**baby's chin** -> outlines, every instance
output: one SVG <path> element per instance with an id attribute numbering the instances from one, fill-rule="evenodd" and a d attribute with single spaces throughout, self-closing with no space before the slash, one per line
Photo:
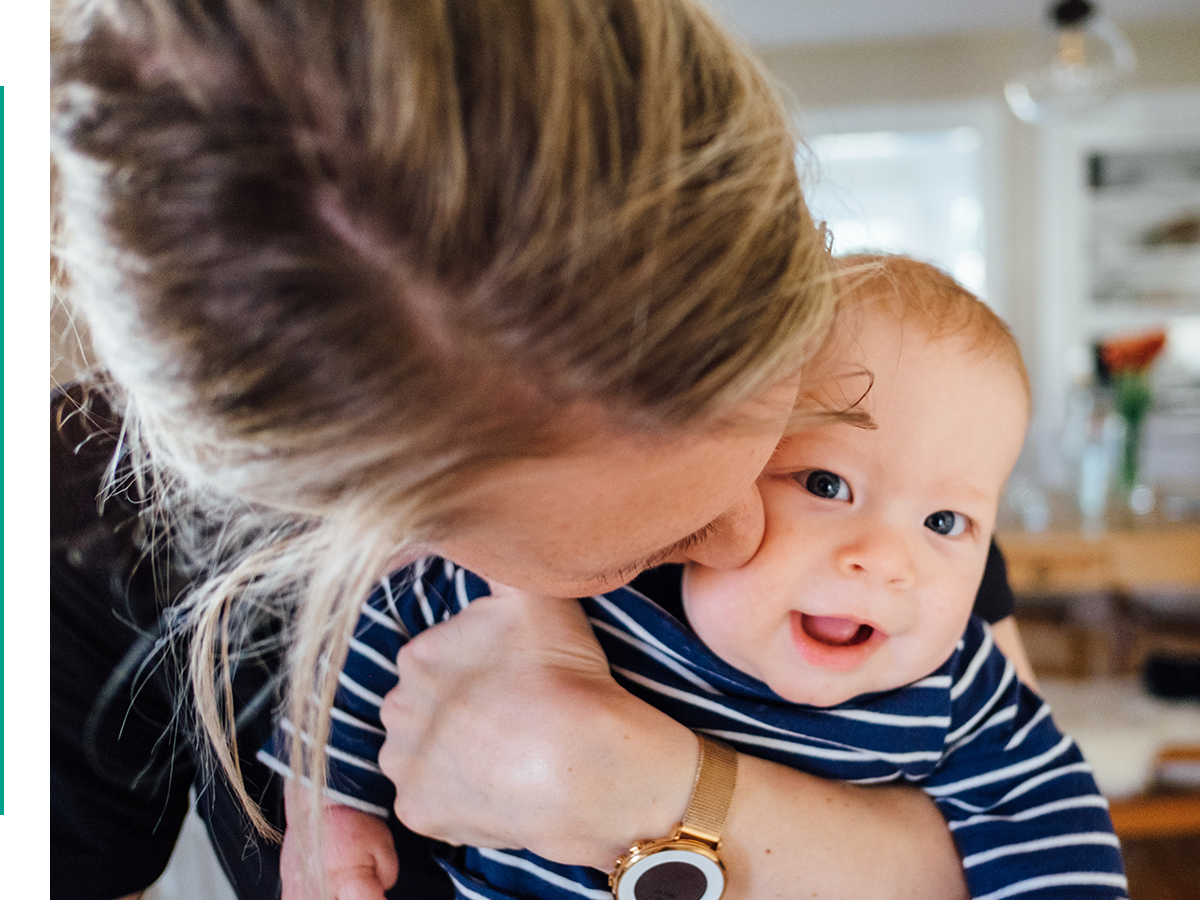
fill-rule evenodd
<path id="1" fill-rule="evenodd" d="M 858 697 L 877 692 L 891 690 L 891 687 L 882 687 L 877 690 L 869 687 L 865 688 L 848 685 L 798 685 L 794 683 L 782 684 L 774 684 L 770 681 L 766 681 L 767 686 L 784 700 L 791 703 L 819 708 L 830 708 L 839 706 Z"/>
<path id="2" fill-rule="evenodd" d="M 806 671 L 789 673 L 790 677 L 778 679 L 765 675 L 758 676 L 771 690 L 788 702 L 819 708 L 835 707 L 856 699 L 906 688 L 936 672 L 955 650 L 952 646 L 945 654 L 923 654 L 920 661 L 913 659 L 902 665 L 893 660 L 882 666 L 883 672 L 871 672 L 860 669 L 839 673 Z M 872 662 L 881 663 L 885 661 L 876 657 Z"/>
<path id="3" fill-rule="evenodd" d="M 772 691 L 788 702 L 818 708 L 836 707 L 861 697 L 898 690 L 920 680 L 924 675 L 909 678 L 894 672 L 890 677 L 874 678 L 860 672 L 830 674 L 824 673 L 809 673 L 793 679 L 762 679 Z"/>

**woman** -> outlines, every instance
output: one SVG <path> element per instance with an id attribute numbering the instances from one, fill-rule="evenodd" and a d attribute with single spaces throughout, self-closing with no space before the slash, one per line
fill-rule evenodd
<path id="1" fill-rule="evenodd" d="M 124 533 L 118 501 L 75 531 L 102 536 L 81 559 L 65 535 L 54 585 L 54 886 L 62 896 L 109 897 L 142 889 L 161 862 L 194 764 L 155 741 L 179 697 L 188 693 L 217 776 L 201 799 L 240 893 L 273 892 L 270 858 L 241 854 L 246 836 L 225 787 L 261 831 L 282 824 L 251 761 L 284 647 L 291 716 L 319 738 L 300 764 L 319 787 L 332 684 L 319 678 L 323 660 L 340 660 L 362 595 L 381 574 L 433 551 L 516 588 L 565 595 L 602 590 L 655 563 L 691 558 L 735 566 L 755 552 L 763 520 L 754 481 L 788 420 L 804 360 L 830 312 L 824 236 L 810 221 L 796 182 L 793 141 L 779 103 L 755 64 L 695 6 L 683 0 L 477 0 L 473 2 L 108 0 L 68 10 L 55 41 L 53 142 L 59 176 L 62 256 L 72 300 L 91 328 L 105 397 L 58 399 L 65 473 L 85 453 L 118 454 L 109 482 L 132 498 L 142 535 Z M 396 697 L 384 769 L 401 786 L 397 809 L 415 830 L 452 841 L 527 846 L 553 858 L 606 865 L 633 840 L 665 833 L 685 806 L 697 756 L 691 732 L 615 689 L 584 628 L 515 602 L 497 621 L 463 620 L 459 639 L 491 651 L 468 659 L 434 640 L 413 643 L 414 674 Z M 724 839 L 731 897 L 806 891 L 961 896 L 962 875 L 941 816 L 916 791 L 851 789 L 745 758 Z M 118 621 L 109 612 L 114 557 L 167 547 L 134 574 L 152 583 L 114 592 L 135 609 Z M 434 891 L 426 845 L 401 831 L 408 891 Z M 498 697 L 492 672 L 518 665 L 528 691 Z M 148 665 L 136 647 L 184 647 L 189 693 L 170 652 Z M 483 776 L 453 788 L 440 767 L 457 759 Z M 118 692 L 122 663 L 138 673 L 133 701 Z M 496 637 L 519 631 L 529 651 L 506 654 Z M 164 617 L 147 608 L 152 596 L 181 597 Z"/>

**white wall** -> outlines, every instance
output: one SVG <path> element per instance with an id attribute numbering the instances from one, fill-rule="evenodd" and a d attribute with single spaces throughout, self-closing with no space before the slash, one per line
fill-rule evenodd
<path id="1" fill-rule="evenodd" d="M 956 100 L 994 103 L 1003 108 L 1003 84 L 1033 33 L 1029 32 L 995 32 L 815 47 L 809 46 L 763 50 L 759 53 L 795 104 L 798 118 L 826 116 L 830 109 L 896 106 L 918 108 Z M 1040 250 L 1037 130 L 1005 113 L 1002 126 L 1004 199 L 1002 247 L 1005 258 L 1000 278 L 1004 285 L 1006 314 L 1021 344 L 1035 382 L 1043 377 L 1039 363 L 1044 357 L 1039 331 L 1038 297 L 1040 267 L 1046 263 Z M 1139 57 L 1139 69 L 1133 89 L 1151 89 L 1200 85 L 1200 11 L 1195 17 L 1130 26 L 1124 28 Z"/>

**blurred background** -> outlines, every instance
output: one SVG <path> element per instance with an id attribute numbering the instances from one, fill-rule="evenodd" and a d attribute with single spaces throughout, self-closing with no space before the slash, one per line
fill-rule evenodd
<path id="1" fill-rule="evenodd" d="M 1002 510 L 998 538 L 1008 557 L 1020 625 L 1041 684 L 1065 730 L 1075 735 L 1094 765 L 1126 848 L 1133 899 L 1200 897 L 1200 644 L 1200 0 L 994 0 L 989 4 L 951 0 L 707 0 L 710 6 L 751 45 L 786 92 L 804 146 L 797 160 L 814 213 L 830 225 L 836 254 L 868 249 L 905 252 L 935 262 L 985 298 L 1012 325 L 1030 370 L 1035 398 L 1033 425 Z M 206 874 L 202 841 L 182 840 L 179 859 L 157 889 L 159 897 L 218 897 L 221 876 Z M 53 379 L 66 380 L 78 362 L 81 343 L 61 313 L 52 320 Z"/>

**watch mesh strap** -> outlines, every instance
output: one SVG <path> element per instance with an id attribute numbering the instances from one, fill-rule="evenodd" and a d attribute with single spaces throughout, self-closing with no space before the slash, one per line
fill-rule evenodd
<path id="1" fill-rule="evenodd" d="M 715 848 L 719 842 L 725 820 L 735 789 L 737 773 L 737 753 L 731 746 L 697 732 L 700 754 L 691 798 L 679 828 L 680 835 L 702 841 Z"/>

